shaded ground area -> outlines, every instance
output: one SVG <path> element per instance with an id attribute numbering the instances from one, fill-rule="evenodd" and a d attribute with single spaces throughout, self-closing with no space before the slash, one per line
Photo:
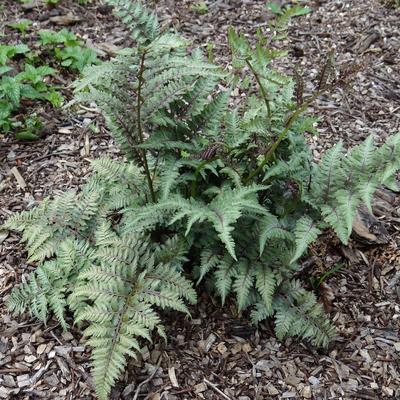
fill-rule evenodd
<path id="1" fill-rule="evenodd" d="M 307 284 L 312 276 L 319 276 L 341 262 L 344 266 L 330 278 L 319 294 L 323 301 L 331 297 L 331 316 L 338 330 L 338 338 L 324 354 L 295 340 L 278 343 L 268 322 L 255 329 L 245 316 L 238 316 L 233 305 L 222 308 L 205 294 L 191 321 L 179 315 L 165 315 L 169 341 L 144 345 L 141 359 L 131 362 L 123 379 L 113 392 L 113 398 L 180 399 L 365 399 L 400 398 L 400 249 L 400 222 L 399 199 L 390 195 L 383 206 L 376 208 L 378 216 L 388 230 L 387 243 L 353 241 L 346 249 L 328 234 L 313 246 L 310 258 L 304 261 L 302 276 Z M 290 62 L 281 67 L 290 71 L 295 63 L 308 82 L 315 78 L 330 48 L 335 48 L 335 63 L 339 66 L 355 62 L 364 65 L 349 89 L 324 96 L 313 108 L 322 118 L 319 137 L 310 138 L 316 156 L 340 138 L 351 146 L 372 133 L 380 140 L 400 129 L 400 12 L 383 6 L 378 0 L 358 1 L 327 0 L 307 2 L 313 10 L 312 14 L 295 20 L 285 45 L 290 51 Z M 16 319 L 4 309 L 3 300 L 14 285 L 35 267 L 26 264 L 23 250 L 14 234 L 0 236 L 0 398 L 11 399 L 55 398 L 64 399 L 93 399 L 89 373 L 89 351 L 74 328 L 64 334 L 53 320 L 46 326 L 26 318 Z M 13 212 L 30 208 L 47 196 L 78 187 L 88 177 L 90 160 L 101 154 L 118 155 L 96 108 L 80 108 L 70 110 L 37 110 L 48 122 L 44 137 L 38 143 L 17 143 L 10 137 L 0 137 L 0 222 Z M 189 1 L 160 0 L 154 2 L 163 24 L 170 24 L 206 49 L 208 41 L 215 43 L 214 55 L 223 65 L 229 57 L 225 32 L 230 24 L 251 35 L 259 28 L 267 34 L 269 15 L 263 1 L 241 0 L 209 1 L 206 15 L 197 15 Z M 0 18 L 4 23 L 24 17 L 36 21 L 32 29 L 59 28 L 49 18 L 71 13 L 82 20 L 69 27 L 106 58 L 129 43 L 122 29 L 106 8 L 96 3 L 83 7 L 66 0 L 52 10 L 40 5 L 26 10 L 17 2 L 7 0 L 1 3 Z M 12 42 L 22 39 L 5 26 L 5 40 Z M 69 77 L 65 75 L 65 97 L 70 98 Z"/>

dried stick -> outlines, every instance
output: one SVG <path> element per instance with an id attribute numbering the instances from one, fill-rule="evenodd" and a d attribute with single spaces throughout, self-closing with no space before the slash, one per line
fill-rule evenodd
<path id="1" fill-rule="evenodd" d="M 204 383 L 221 396 L 225 399 L 227 400 L 231 400 L 231 398 L 221 391 L 216 385 L 209 381 L 205 378 L 203 379 Z"/>

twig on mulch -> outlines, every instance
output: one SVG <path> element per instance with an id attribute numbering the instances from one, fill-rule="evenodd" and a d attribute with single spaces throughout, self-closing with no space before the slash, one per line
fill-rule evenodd
<path id="1" fill-rule="evenodd" d="M 138 397 L 141 391 L 142 387 L 146 384 L 151 381 L 157 372 L 161 364 L 162 358 L 162 356 L 160 356 L 156 366 L 154 370 L 150 376 L 145 380 L 139 384 L 135 393 L 132 400 L 137 400 Z"/>
<path id="2" fill-rule="evenodd" d="M 206 385 L 208 386 L 217 393 L 227 400 L 231 400 L 232 399 L 223 392 L 219 389 L 218 388 L 216 385 L 209 381 L 205 378 L 203 380 Z"/>

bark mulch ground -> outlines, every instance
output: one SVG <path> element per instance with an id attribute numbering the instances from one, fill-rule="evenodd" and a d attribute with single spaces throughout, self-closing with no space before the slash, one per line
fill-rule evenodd
<path id="1" fill-rule="evenodd" d="M 365 232 L 365 223 L 359 226 L 357 239 L 344 247 L 328 233 L 311 248 L 311 257 L 304 261 L 302 275 L 307 285 L 312 276 L 319 276 L 339 264 L 344 265 L 319 289 L 319 296 L 329 310 L 339 335 L 325 353 L 291 339 L 281 343 L 277 341 L 268 322 L 254 329 L 245 316 L 238 316 L 232 304 L 223 308 L 204 294 L 190 321 L 179 315 L 165 314 L 169 343 L 156 340 L 153 344 L 143 344 L 142 354 L 137 361 L 131 361 L 123 378 L 112 394 L 112 399 L 238 399 L 400 399 L 400 249 L 400 218 L 399 197 L 387 192 L 381 192 L 375 204 L 376 221 Z M 362 64 L 362 68 L 348 89 L 337 91 L 318 100 L 312 111 L 321 116 L 320 135 L 310 139 L 316 158 L 339 139 L 352 146 L 373 132 L 379 141 L 400 130 L 400 10 L 384 6 L 377 0 L 320 0 L 306 2 L 313 10 L 311 14 L 295 20 L 284 46 L 290 50 L 289 59 L 281 68 L 290 71 L 295 64 L 308 83 L 315 79 L 330 49 L 335 49 L 335 63 L 338 67 L 352 63 Z M 25 253 L 16 235 L 0 233 L 0 399 L 94 399 L 89 370 L 90 353 L 75 328 L 65 334 L 53 320 L 46 326 L 32 319 L 12 316 L 5 309 L 3 301 L 14 285 L 35 267 L 26 263 Z M 78 188 L 88 176 L 90 160 L 104 154 L 119 156 L 96 108 L 81 107 L 71 110 L 35 109 L 47 121 L 43 139 L 35 143 L 18 143 L 10 136 L 0 138 L 0 223 L 14 212 L 31 208 L 47 196 Z M 192 9 L 193 1 L 158 0 L 154 2 L 162 23 L 172 25 L 190 39 L 206 48 L 208 42 L 213 42 L 215 56 L 223 65 L 229 57 L 225 33 L 231 24 L 251 36 L 258 28 L 267 33 L 270 16 L 261 0 L 207 0 L 208 12 L 201 16 Z M 0 6 L 0 22 L 11 22 L 23 17 L 34 21 L 33 30 L 59 28 L 51 17 L 73 14 L 78 21 L 69 27 L 105 59 L 129 43 L 123 29 L 102 4 L 96 2 L 84 7 L 67 0 L 50 10 L 39 2 L 31 8 L 10 0 L 4 0 Z M 4 25 L 5 41 L 14 42 L 22 39 Z M 70 75 L 64 74 L 64 95 L 70 99 Z"/>

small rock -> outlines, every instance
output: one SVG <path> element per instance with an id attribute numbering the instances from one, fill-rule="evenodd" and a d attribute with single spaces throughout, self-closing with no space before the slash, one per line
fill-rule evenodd
<path id="1" fill-rule="evenodd" d="M 53 372 L 53 374 L 44 378 L 44 381 L 49 385 L 52 387 L 57 387 L 58 383 L 59 385 L 59 380 L 55 374 Z"/>
<path id="2" fill-rule="evenodd" d="M 270 368 L 270 362 L 266 360 L 259 360 L 255 365 L 255 367 L 256 369 L 264 372 L 267 378 L 268 377 L 272 377 L 272 372 Z"/>
<path id="3" fill-rule="evenodd" d="M 251 352 L 252 348 L 249 343 L 244 343 L 242 347 L 242 350 L 247 353 Z"/>
<path id="4" fill-rule="evenodd" d="M 55 352 L 59 355 L 63 357 L 64 357 L 68 356 L 71 350 L 71 346 L 55 346 L 54 349 Z"/>
<path id="5" fill-rule="evenodd" d="M 3 375 L 2 381 L 3 380 L 2 384 L 7 387 L 15 387 L 16 385 L 16 383 L 14 379 L 11 375 Z"/>
<path id="6" fill-rule="evenodd" d="M 303 389 L 301 395 L 302 393 L 303 398 L 307 399 L 311 399 L 312 397 L 311 387 L 309 386 L 305 386 Z"/>
<path id="7" fill-rule="evenodd" d="M 346 386 L 349 391 L 356 391 L 358 387 L 358 381 L 354 379 L 352 379 L 350 378 L 345 386 Z"/>
<path id="8" fill-rule="evenodd" d="M 37 351 L 38 356 L 39 355 L 43 354 L 46 349 L 46 346 L 48 345 L 44 344 L 40 344 L 37 348 L 36 353 Z"/>
<path id="9" fill-rule="evenodd" d="M 15 152 L 11 150 L 7 155 L 7 158 L 10 162 L 11 161 L 15 160 L 16 156 L 16 153 Z"/>
<path id="10" fill-rule="evenodd" d="M 379 385 L 375 382 L 371 382 L 370 385 L 371 388 L 375 390 L 378 389 L 379 389 Z"/>
<path id="11" fill-rule="evenodd" d="M 22 333 L 21 338 L 22 336 L 22 342 L 27 343 L 29 343 L 32 336 L 30 333 Z"/>
<path id="12" fill-rule="evenodd" d="M 24 357 L 24 361 L 31 364 L 32 363 L 36 361 L 37 360 L 36 356 L 32 355 L 29 355 Z"/>
<path id="13" fill-rule="evenodd" d="M 225 342 L 222 342 L 218 344 L 217 349 L 219 353 L 223 355 L 224 354 L 227 352 L 227 348 L 225 344 L 223 343 Z"/>
<path id="14" fill-rule="evenodd" d="M 178 344 L 178 345 L 183 346 L 185 343 L 185 336 L 181 335 L 177 335 L 176 337 Z"/>
<path id="15" fill-rule="evenodd" d="M 22 387 L 29 386 L 31 384 L 30 380 L 30 376 L 27 374 L 23 374 L 25 375 L 20 375 L 17 377 L 18 387 Z"/>
<path id="16" fill-rule="evenodd" d="M 238 342 L 236 343 L 235 343 L 231 349 L 231 353 L 235 355 L 236 354 L 241 352 L 242 348 L 242 344 Z"/>
<path id="17" fill-rule="evenodd" d="M 388 396 L 388 397 L 392 397 L 394 393 L 394 390 L 391 388 L 386 386 L 382 386 L 382 392 Z"/>
<path id="18" fill-rule="evenodd" d="M 290 375 L 285 378 L 285 382 L 289 385 L 295 388 L 297 387 L 301 380 L 297 377 L 293 375 Z"/>
<path id="19" fill-rule="evenodd" d="M 278 395 L 280 393 L 273 384 L 269 383 L 266 388 L 267 388 L 269 394 L 272 396 Z"/>
<path id="20" fill-rule="evenodd" d="M 0 386 L 0 398 L 5 399 L 9 399 L 10 397 L 11 390 L 4 387 Z"/>
<path id="21" fill-rule="evenodd" d="M 195 393 L 201 393 L 207 390 L 207 385 L 204 383 L 200 383 L 196 385 L 195 384 L 194 390 L 195 388 Z"/>
<path id="22" fill-rule="evenodd" d="M 318 385 L 320 382 L 320 380 L 314 376 L 310 376 L 308 379 L 308 381 L 309 381 L 311 385 Z"/>
<path id="23" fill-rule="evenodd" d="M 296 392 L 288 391 L 283 393 L 281 398 L 284 399 L 295 398 L 297 397 Z"/>
<path id="24" fill-rule="evenodd" d="M 372 360 L 367 350 L 363 349 L 360 350 L 360 355 L 364 358 L 367 363 L 371 363 L 372 361 Z"/>
<path id="25" fill-rule="evenodd" d="M 69 332 L 63 332 L 61 336 L 62 336 L 62 338 L 66 341 L 70 341 L 74 339 L 73 335 Z"/>

